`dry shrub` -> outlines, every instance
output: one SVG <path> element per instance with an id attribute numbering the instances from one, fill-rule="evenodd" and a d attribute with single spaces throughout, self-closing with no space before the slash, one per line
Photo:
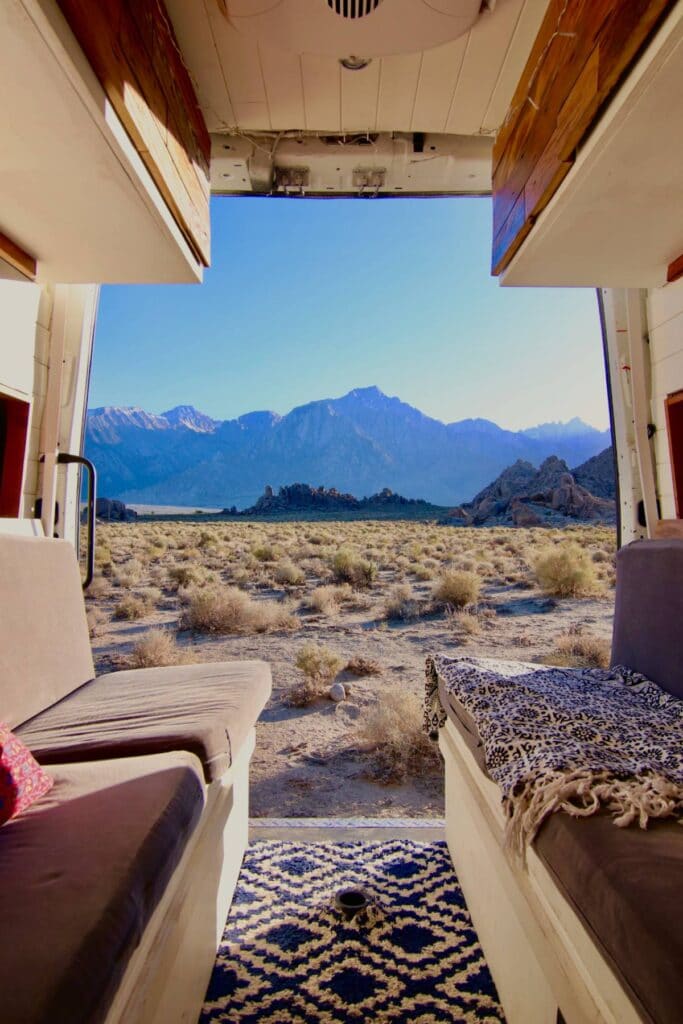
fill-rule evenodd
<path id="1" fill-rule="evenodd" d="M 378 660 L 361 656 L 355 656 L 348 661 L 344 669 L 357 677 L 374 676 L 382 674 L 382 666 Z"/>
<path id="2" fill-rule="evenodd" d="M 360 740 L 369 755 L 370 763 L 366 772 L 371 778 L 384 783 L 399 783 L 410 777 L 418 778 L 441 770 L 441 762 L 437 745 L 427 737 L 422 727 L 422 705 L 417 696 L 410 693 L 392 693 L 383 694 L 378 704 L 369 714 L 360 727 Z"/>
<path id="3" fill-rule="evenodd" d="M 86 618 L 90 637 L 94 637 L 98 634 L 100 625 L 103 623 L 106 617 L 103 611 L 97 607 L 93 607 L 88 610 Z"/>
<path id="4" fill-rule="evenodd" d="M 309 609 L 325 615 L 333 615 L 338 613 L 341 604 L 351 598 L 352 594 L 351 587 L 347 584 L 342 585 L 325 585 L 315 588 L 304 600 L 304 606 Z"/>
<path id="5" fill-rule="evenodd" d="M 273 562 L 277 560 L 278 554 L 277 550 L 272 545 L 266 544 L 260 544 L 252 549 L 252 556 L 260 562 Z"/>
<path id="6" fill-rule="evenodd" d="M 544 663 L 569 667 L 584 667 L 607 668 L 610 662 L 611 646 L 609 641 L 601 638 L 568 632 L 558 637 L 554 651 L 542 659 Z"/>
<path id="7" fill-rule="evenodd" d="M 433 592 L 433 600 L 438 605 L 461 609 L 468 605 L 477 602 L 480 592 L 481 582 L 477 574 L 467 570 L 454 569 L 443 573 L 436 583 Z"/>
<path id="8" fill-rule="evenodd" d="M 298 651 L 295 662 L 296 666 L 303 674 L 303 680 L 292 687 L 287 695 L 287 702 L 290 706 L 299 707 L 305 706 L 322 696 L 342 667 L 343 661 L 336 653 L 323 645 L 307 643 Z"/>
<path id="9" fill-rule="evenodd" d="M 95 575 L 92 580 L 85 593 L 85 599 L 100 599 L 106 597 L 110 592 L 110 584 L 101 576 Z"/>
<path id="10" fill-rule="evenodd" d="M 187 603 L 181 619 L 180 628 L 209 633 L 230 634 L 263 633 L 275 630 L 295 629 L 300 623 L 287 604 L 270 601 L 256 601 L 238 587 L 207 587 L 187 594 Z"/>
<path id="11" fill-rule="evenodd" d="M 156 629 L 151 631 L 135 644 L 129 662 L 131 668 L 161 667 L 191 663 L 194 659 L 191 653 L 178 645 L 173 635 L 167 631 Z"/>
<path id="12" fill-rule="evenodd" d="M 573 597 L 587 596 L 596 592 L 597 580 L 594 566 L 589 554 L 575 542 L 565 542 L 555 547 L 546 549 L 540 553 L 534 564 L 534 569 L 538 582 L 543 590 L 550 595 L 562 597 Z"/>
<path id="13" fill-rule="evenodd" d="M 276 582 L 282 585 L 289 586 L 300 586 L 305 584 L 305 573 L 289 559 L 282 559 L 276 566 L 273 574 Z"/>
<path id="14" fill-rule="evenodd" d="M 457 610 L 450 608 L 447 614 L 449 624 L 456 633 L 469 637 L 481 633 L 481 620 L 478 614 L 470 611 L 461 609 Z"/>
<path id="15" fill-rule="evenodd" d="M 384 609 L 385 617 L 390 620 L 408 620 L 415 617 L 417 613 L 417 603 L 414 598 L 410 586 L 401 584 L 394 587 L 385 602 Z"/>
<path id="16" fill-rule="evenodd" d="M 347 549 L 341 548 L 333 558 L 332 567 L 335 580 L 340 583 L 347 583 L 358 588 L 366 588 L 371 586 L 377 575 L 377 566 L 372 562 L 362 559 L 357 555 Z"/>
<path id="17" fill-rule="evenodd" d="M 117 602 L 114 609 L 114 618 L 120 620 L 136 620 L 142 618 L 148 613 L 150 609 L 148 605 L 142 598 L 131 595 L 127 595 Z"/>

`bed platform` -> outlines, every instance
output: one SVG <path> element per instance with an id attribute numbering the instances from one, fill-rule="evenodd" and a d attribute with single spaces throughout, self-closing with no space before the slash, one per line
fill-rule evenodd
<path id="1" fill-rule="evenodd" d="M 483 745 L 472 716 L 439 682 L 439 698 L 448 718 L 439 736 L 446 774 L 446 833 L 449 849 L 510 1024 L 584 1024 L 677 1023 L 681 1020 L 683 944 L 679 894 L 683 871 L 683 828 L 673 819 L 651 822 L 646 830 L 616 827 L 607 813 L 577 819 L 561 812 L 550 815 L 527 852 L 526 866 L 516 861 L 505 848 L 505 819 L 500 789 L 487 773 Z M 683 541 L 642 541 L 621 550 L 618 557 L 617 596 L 613 664 L 619 663 L 626 643 L 632 668 L 643 672 L 657 663 L 660 686 L 679 696 L 681 643 L 678 630 L 683 574 Z M 658 612 L 656 629 L 648 629 L 658 579 L 669 582 L 666 610 Z M 648 649 L 648 637 L 669 650 L 666 658 Z M 631 628 L 625 620 L 644 605 L 648 609 Z"/>

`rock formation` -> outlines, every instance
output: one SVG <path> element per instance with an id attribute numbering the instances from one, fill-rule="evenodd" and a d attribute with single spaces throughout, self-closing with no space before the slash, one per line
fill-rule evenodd
<path id="1" fill-rule="evenodd" d="M 442 521 L 454 525 L 476 526 L 487 525 L 510 525 L 522 527 L 549 526 L 561 526 L 573 522 L 589 522 L 614 523 L 616 513 L 614 501 L 594 494 L 579 483 L 565 461 L 555 456 L 548 456 L 537 470 L 528 462 L 519 460 L 502 472 L 498 478 L 477 494 L 471 502 L 452 509 Z M 607 466 L 611 466 L 611 448 L 578 469 L 585 479 L 595 478 L 604 491 L 608 486 Z M 589 467 L 599 459 L 599 466 Z"/>

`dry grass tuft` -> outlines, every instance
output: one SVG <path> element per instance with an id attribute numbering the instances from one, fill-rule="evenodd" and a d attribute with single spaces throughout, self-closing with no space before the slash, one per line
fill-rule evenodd
<path id="1" fill-rule="evenodd" d="M 447 618 L 449 624 L 456 634 L 466 637 L 478 635 L 481 631 L 481 620 L 478 614 L 471 611 L 461 609 L 455 610 L 451 608 L 447 613 Z"/>
<path id="2" fill-rule="evenodd" d="M 379 703 L 369 714 L 360 728 L 360 740 L 369 756 L 368 776 L 385 784 L 403 782 L 407 777 L 419 778 L 441 771 L 442 765 L 437 745 L 422 730 L 422 704 L 416 695 L 402 693 L 388 693 L 382 695 Z"/>
<path id="3" fill-rule="evenodd" d="M 298 651 L 295 662 L 296 666 L 304 676 L 303 680 L 292 687 L 288 693 L 286 699 L 289 706 L 300 707 L 308 705 L 323 695 L 342 667 L 343 661 L 335 652 L 323 645 L 307 643 Z"/>
<path id="4" fill-rule="evenodd" d="M 384 609 L 384 615 L 389 620 L 399 620 L 406 621 L 416 617 L 418 610 L 418 606 L 416 601 L 413 596 L 410 586 L 403 584 L 399 584 L 393 588 L 385 602 Z"/>
<path id="5" fill-rule="evenodd" d="M 611 648 L 609 641 L 596 637 L 568 632 L 558 637 L 555 642 L 555 649 L 549 654 L 542 658 L 543 663 L 565 667 L 584 667 L 607 668 L 610 662 Z"/>
<path id="6" fill-rule="evenodd" d="M 598 583 L 593 562 L 589 554 L 575 542 L 570 541 L 542 551 L 534 563 L 534 569 L 539 584 L 546 593 L 560 597 L 575 597 L 588 596 L 595 593 Z"/>
<path id="7" fill-rule="evenodd" d="M 352 588 L 347 584 L 340 585 L 325 585 L 315 588 L 303 601 L 304 607 L 324 615 L 334 615 L 338 613 L 342 603 L 350 600 L 352 596 Z"/>
<path id="8" fill-rule="evenodd" d="M 270 601 L 256 601 L 237 587 L 219 587 L 212 586 L 190 592 L 187 597 L 187 603 L 181 619 L 180 628 L 206 633 L 229 634 L 263 633 L 278 630 L 290 630 L 298 628 L 299 621 L 287 604 Z"/>
<path id="9" fill-rule="evenodd" d="M 362 656 L 355 656 L 349 660 L 345 666 L 345 670 L 358 677 L 375 676 L 382 674 L 382 667 L 379 661 L 375 659 Z"/>
<path id="10" fill-rule="evenodd" d="M 191 653 L 178 645 L 177 641 L 171 633 L 159 629 L 155 629 L 146 634 L 142 639 L 135 644 L 129 662 L 131 668 L 163 667 L 190 663 L 195 660 Z"/>
<path id="11" fill-rule="evenodd" d="M 438 580 L 433 591 L 433 601 L 439 606 L 461 609 L 477 601 L 480 593 L 481 583 L 479 576 L 472 571 L 456 569 L 445 572 Z"/>
<path id="12" fill-rule="evenodd" d="M 149 613 L 150 609 L 149 605 L 142 598 L 131 595 L 126 595 L 116 603 L 114 610 L 114 618 L 118 620 L 137 620 L 143 617 Z"/>
<path id="13" fill-rule="evenodd" d="M 357 588 L 363 589 L 371 586 L 377 577 L 377 567 L 374 563 L 361 558 L 350 550 L 342 548 L 335 555 L 332 562 L 332 569 L 335 580 L 340 583 L 348 583 Z"/>
<path id="14" fill-rule="evenodd" d="M 305 584 L 305 573 L 289 559 L 282 559 L 276 566 L 273 573 L 275 581 L 280 584 L 286 586 L 301 586 Z"/>

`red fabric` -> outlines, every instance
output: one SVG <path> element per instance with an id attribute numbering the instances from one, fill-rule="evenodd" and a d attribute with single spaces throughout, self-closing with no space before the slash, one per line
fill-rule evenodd
<path id="1" fill-rule="evenodd" d="M 0 722 L 0 826 L 29 807 L 52 788 L 54 781 L 41 767 L 26 746 L 13 734 L 5 723 Z"/>

